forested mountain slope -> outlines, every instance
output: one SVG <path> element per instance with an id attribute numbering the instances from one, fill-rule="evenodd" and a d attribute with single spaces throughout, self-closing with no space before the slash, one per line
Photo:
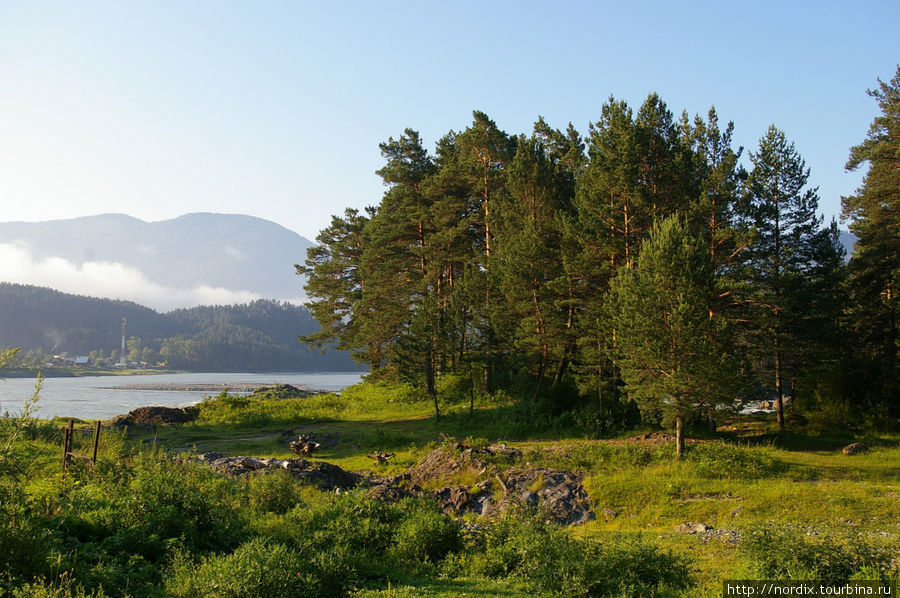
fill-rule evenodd
<path id="1" fill-rule="evenodd" d="M 72 295 L 40 287 L 0 283 L 0 346 L 15 346 L 34 353 L 39 350 L 46 356 L 60 353 L 109 355 L 121 346 L 121 317 L 126 318 L 129 360 L 164 361 L 171 367 L 214 370 L 272 371 L 277 370 L 354 370 L 352 359 L 334 350 L 324 354 L 309 350 L 296 339 L 297 335 L 314 332 L 319 328 L 306 308 L 272 300 L 260 300 L 244 305 L 204 306 L 161 313 L 136 303 Z"/>

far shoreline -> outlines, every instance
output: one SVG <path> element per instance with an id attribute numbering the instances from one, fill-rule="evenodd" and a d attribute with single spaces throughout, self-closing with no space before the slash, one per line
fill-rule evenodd
<path id="1" fill-rule="evenodd" d="M 139 369 L 135 368 L 116 370 L 90 370 L 79 368 L 54 367 L 45 369 L 35 368 L 0 368 L 0 379 L 9 378 L 35 378 L 40 374 L 45 378 L 70 378 L 103 377 L 179 374 L 315 374 L 332 374 L 355 373 L 362 375 L 366 374 L 367 370 L 336 370 L 332 371 L 314 370 L 299 370 L 295 371 L 275 370 L 267 371 L 232 370 L 222 371 L 198 370 L 164 369 Z"/>

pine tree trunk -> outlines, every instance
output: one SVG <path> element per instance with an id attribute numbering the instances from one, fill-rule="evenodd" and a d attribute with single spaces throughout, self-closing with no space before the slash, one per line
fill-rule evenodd
<path id="1" fill-rule="evenodd" d="M 684 417 L 680 415 L 676 417 L 676 459 L 682 459 L 684 451 Z"/>
<path id="2" fill-rule="evenodd" d="M 775 355 L 775 386 L 776 394 L 775 407 L 777 414 L 777 421 L 779 433 L 780 432 L 784 431 L 785 426 L 784 422 L 783 401 L 781 358 L 781 354 L 780 350 L 776 350 Z"/>
<path id="3" fill-rule="evenodd" d="M 568 355 L 566 354 L 562 358 L 554 376 L 553 383 L 553 388 L 557 388 L 561 382 L 566 371 L 568 367 L 569 361 Z"/>
<path id="4" fill-rule="evenodd" d="M 543 381 L 548 355 L 548 350 L 546 346 L 542 350 L 542 355 L 537 374 L 537 378 L 532 398 L 533 403 L 537 401 Z"/>
<path id="5" fill-rule="evenodd" d="M 604 408 L 603 385 L 603 369 L 602 364 L 598 366 L 598 410 L 602 421 L 603 408 Z"/>
<path id="6" fill-rule="evenodd" d="M 709 407 L 707 414 L 707 424 L 708 432 L 711 436 L 716 433 L 717 425 L 714 417 L 715 413 L 713 407 Z"/>
<path id="7" fill-rule="evenodd" d="M 434 353 L 433 349 L 429 346 L 426 358 L 426 394 L 432 398 L 435 412 L 435 419 L 436 423 L 440 421 L 440 414 L 438 401 L 436 393 L 435 382 L 435 372 Z"/>

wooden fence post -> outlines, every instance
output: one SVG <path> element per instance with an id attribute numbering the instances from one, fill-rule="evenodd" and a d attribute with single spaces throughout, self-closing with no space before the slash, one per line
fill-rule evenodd
<path id="1" fill-rule="evenodd" d="M 94 438 L 93 452 L 91 461 L 92 467 L 92 471 L 96 463 L 98 450 L 101 427 L 101 421 L 98 419 L 96 423 Z"/>

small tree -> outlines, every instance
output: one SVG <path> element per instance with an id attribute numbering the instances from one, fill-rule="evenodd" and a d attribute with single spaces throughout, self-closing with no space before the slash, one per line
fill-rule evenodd
<path id="1" fill-rule="evenodd" d="M 703 241 L 690 235 L 680 217 L 672 216 L 654 225 L 649 238 L 644 241 L 635 266 L 623 264 L 612 281 L 607 305 L 611 322 L 616 332 L 614 358 L 628 389 L 643 411 L 662 411 L 665 421 L 676 425 L 678 459 L 684 452 L 684 421 L 697 410 L 730 402 L 734 400 L 737 362 L 727 349 L 727 327 L 724 318 L 711 309 L 715 287 L 714 268 L 710 253 Z"/>

